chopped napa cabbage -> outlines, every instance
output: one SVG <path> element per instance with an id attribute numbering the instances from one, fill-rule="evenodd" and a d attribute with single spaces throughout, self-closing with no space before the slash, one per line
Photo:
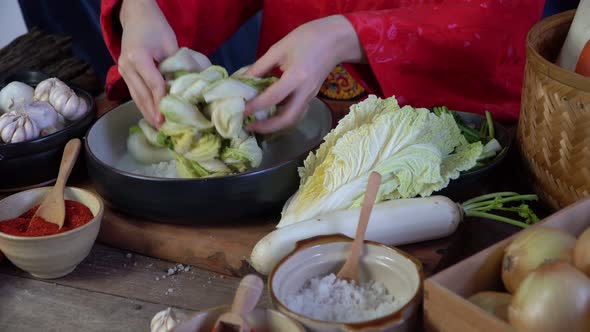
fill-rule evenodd
<path id="1" fill-rule="evenodd" d="M 301 178 L 300 188 L 284 206 L 278 228 L 300 221 L 309 219 L 330 211 L 356 207 L 361 204 L 370 173 L 377 170 L 382 176 L 382 182 L 376 202 L 388 199 L 409 198 L 417 196 L 427 196 L 447 186 L 450 180 L 457 178 L 461 171 L 469 169 L 474 166 L 483 146 L 479 143 L 468 144 L 450 113 L 438 116 L 426 109 L 407 106 L 400 109 L 395 98 L 381 99 L 370 95 L 366 100 L 351 107 L 350 111 L 327 136 L 317 152 L 310 154 L 299 171 Z"/>
<path id="2" fill-rule="evenodd" d="M 165 147 L 165 145 L 160 144 L 159 140 L 158 139 L 158 131 L 149 124 L 146 120 L 142 118 L 138 123 L 138 127 L 139 127 L 146 138 L 149 142 L 151 144 L 155 146 L 161 147 Z"/>
<path id="3" fill-rule="evenodd" d="M 206 87 L 203 91 L 203 97 L 205 102 L 209 103 L 215 100 L 223 99 L 233 97 L 241 97 L 247 101 L 253 98 L 258 94 L 258 90 L 238 80 L 230 78 L 219 80 L 212 83 Z"/>
<path id="4" fill-rule="evenodd" d="M 219 157 L 219 151 L 221 147 L 221 141 L 220 137 L 215 134 L 205 134 L 197 140 L 192 148 L 187 152 L 183 155 L 188 159 L 200 162 Z"/>
<path id="5" fill-rule="evenodd" d="M 203 168 L 198 162 L 192 161 L 184 157 L 180 154 L 175 154 L 174 157 L 176 164 L 177 172 L 180 177 L 187 178 L 199 178 L 209 176 L 210 172 Z"/>
<path id="6" fill-rule="evenodd" d="M 243 98 L 239 97 L 232 97 L 230 98 L 221 99 L 213 101 L 209 105 L 209 110 L 211 115 L 211 119 L 217 131 L 222 137 L 230 139 L 232 138 L 236 138 L 242 129 L 243 121 L 243 115 L 245 108 L 245 102 Z"/>
<path id="7" fill-rule="evenodd" d="M 183 154 L 184 153 L 188 152 L 190 150 L 194 140 L 196 136 L 195 132 L 191 131 L 187 131 L 179 135 L 171 136 L 171 140 L 173 144 L 173 148 L 175 152 Z"/>
<path id="8" fill-rule="evenodd" d="M 218 159 L 210 159 L 203 161 L 199 161 L 200 166 L 212 174 L 217 174 L 221 175 L 225 174 L 229 174 L 231 173 L 231 169 L 224 164 L 223 162 Z"/>
<path id="9" fill-rule="evenodd" d="M 204 77 L 198 73 L 189 73 L 178 78 L 174 80 L 172 84 L 170 85 L 169 94 L 174 95 L 179 97 L 183 97 L 183 93 L 193 84 L 198 81 L 204 79 Z"/>
<path id="10" fill-rule="evenodd" d="M 221 160 L 228 165 L 242 172 L 250 168 L 255 168 L 259 166 L 262 160 L 262 151 L 257 142 L 254 136 L 250 136 L 243 140 L 233 139 L 229 146 L 225 148 L 221 154 Z"/>
<path id="11" fill-rule="evenodd" d="M 235 79 L 253 88 L 254 88 L 259 91 L 263 91 L 271 85 L 278 80 L 278 78 L 273 76 L 265 77 L 261 78 L 249 76 L 234 76 Z"/>
<path id="12" fill-rule="evenodd" d="M 172 153 L 169 149 L 152 145 L 151 145 L 139 127 L 132 127 L 126 143 L 128 152 L 137 161 L 144 164 L 152 164 L 172 160 L 174 157 Z"/>
<path id="13" fill-rule="evenodd" d="M 159 71 L 163 74 L 175 73 L 180 71 L 191 72 L 198 72 L 203 70 L 212 65 L 208 57 L 200 53 L 185 47 L 181 47 L 177 52 L 160 63 L 158 67 Z"/>
<path id="14" fill-rule="evenodd" d="M 200 75 L 209 81 L 216 81 L 216 80 L 228 78 L 228 73 L 226 69 L 220 66 L 214 65 L 212 65 L 200 73 Z"/>
<path id="15" fill-rule="evenodd" d="M 159 111 L 164 115 L 166 122 L 170 121 L 182 124 L 188 126 L 192 126 L 198 129 L 205 129 L 213 127 L 213 125 L 199 110 L 196 106 L 185 101 L 177 97 L 170 95 L 166 95 L 161 101 L 159 107 Z"/>

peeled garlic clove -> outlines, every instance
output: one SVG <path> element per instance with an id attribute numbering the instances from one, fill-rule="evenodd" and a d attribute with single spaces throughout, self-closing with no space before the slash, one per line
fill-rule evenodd
<path id="1" fill-rule="evenodd" d="M 170 307 L 164 310 L 157 313 L 152 319 L 150 326 L 152 332 L 168 332 L 172 330 L 176 326 L 178 322 L 174 313 Z"/>

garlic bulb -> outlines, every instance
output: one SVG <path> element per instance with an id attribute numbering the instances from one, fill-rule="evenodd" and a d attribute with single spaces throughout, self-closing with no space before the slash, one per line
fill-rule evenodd
<path id="1" fill-rule="evenodd" d="M 171 309 L 172 308 L 168 308 L 164 310 L 157 313 L 152 319 L 150 326 L 152 332 L 168 332 L 172 330 L 176 326 L 178 322 L 174 313 Z"/>
<path id="2" fill-rule="evenodd" d="M 52 106 L 48 102 L 42 101 L 36 101 L 22 107 L 22 111 L 28 115 L 31 120 L 35 123 L 37 127 L 41 132 L 41 137 L 55 132 L 62 129 L 65 126 L 61 123 L 58 118 L 58 114 Z"/>
<path id="3" fill-rule="evenodd" d="M 33 101 L 34 89 L 30 86 L 24 83 L 16 81 L 13 81 L 0 90 L 0 113 L 4 112 L 8 112 L 16 106 L 20 104 L 27 104 Z"/>
<path id="4" fill-rule="evenodd" d="M 14 110 L 0 116 L 0 140 L 6 143 L 16 143 L 28 141 L 39 137 L 41 131 L 37 127 L 34 121 L 31 120 L 27 114 L 21 111 Z"/>
<path id="5" fill-rule="evenodd" d="M 72 121 L 79 119 L 87 113 L 88 109 L 88 105 L 84 99 L 76 95 L 76 93 L 62 81 L 54 77 L 45 80 L 38 84 L 34 92 L 34 99 L 38 101 L 48 101 L 54 108 L 54 109 L 66 119 Z"/>

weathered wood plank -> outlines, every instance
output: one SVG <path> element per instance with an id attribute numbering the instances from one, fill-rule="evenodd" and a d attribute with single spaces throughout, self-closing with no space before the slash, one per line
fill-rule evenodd
<path id="1" fill-rule="evenodd" d="M 102 294 L 59 285 L 49 282 L 29 279 L 0 274 L 0 293 L 2 297 L 0 304 L 0 331 L 10 332 L 47 331 L 88 331 L 149 331 L 149 324 L 155 313 L 167 307 L 163 305 L 134 300 L 112 295 Z M 181 315 L 191 314 L 190 312 L 174 309 Z"/>
<path id="2" fill-rule="evenodd" d="M 85 290 L 120 296 L 132 299 L 165 305 L 196 310 L 201 310 L 219 305 L 231 303 L 236 289 L 240 279 L 221 275 L 193 267 L 187 272 L 181 272 L 168 276 L 168 268 L 172 268 L 178 264 L 135 254 L 99 244 L 96 244 L 88 257 L 77 268 L 74 272 L 62 278 L 52 280 L 55 284 L 79 288 Z M 0 273 L 33 279 L 33 277 L 10 264 L 0 264 Z M 268 303 L 266 293 L 261 301 L 261 305 Z"/>

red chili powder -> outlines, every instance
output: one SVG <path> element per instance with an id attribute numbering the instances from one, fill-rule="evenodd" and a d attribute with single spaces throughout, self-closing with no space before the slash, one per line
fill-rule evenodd
<path id="1" fill-rule="evenodd" d="M 39 205 L 32 208 L 16 218 L 0 222 L 0 232 L 12 235 L 21 236 L 32 237 L 52 235 L 69 231 L 81 226 L 92 220 L 94 216 L 88 207 L 81 203 L 70 200 L 65 200 L 65 206 L 66 210 L 64 224 L 62 228 L 58 230 L 58 226 L 39 217 L 32 219 Z"/>

